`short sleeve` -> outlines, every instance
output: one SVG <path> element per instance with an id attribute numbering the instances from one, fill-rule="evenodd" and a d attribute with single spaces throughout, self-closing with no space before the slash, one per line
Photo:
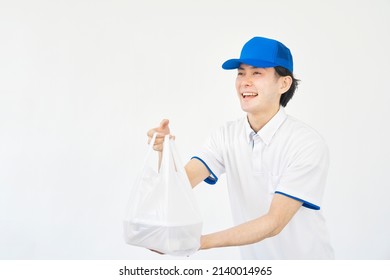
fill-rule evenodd
<path id="1" fill-rule="evenodd" d="M 192 158 L 199 160 L 203 163 L 210 172 L 211 176 L 205 179 L 205 182 L 209 184 L 215 184 L 220 176 L 225 172 L 225 167 L 223 159 L 223 144 L 221 140 L 222 138 L 222 130 L 220 129 L 213 133 L 205 143 L 196 153 Z"/>
<path id="2" fill-rule="evenodd" d="M 329 165 L 329 151 L 325 142 L 321 139 L 317 139 L 304 144 L 300 144 L 289 161 L 285 171 L 282 175 L 275 193 L 279 193 L 294 198 L 303 202 L 303 206 L 315 210 L 319 210 L 320 208 L 326 183 L 327 174 Z"/>

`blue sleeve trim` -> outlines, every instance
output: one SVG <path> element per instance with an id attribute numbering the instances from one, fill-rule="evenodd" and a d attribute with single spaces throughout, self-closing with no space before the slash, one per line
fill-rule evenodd
<path id="1" fill-rule="evenodd" d="M 275 193 L 283 195 L 299 201 L 303 203 L 302 206 L 303 206 L 310 209 L 316 210 L 320 210 L 320 207 L 316 205 L 301 199 L 287 194 L 282 192 L 276 191 Z"/>
<path id="2" fill-rule="evenodd" d="M 218 178 L 212 171 L 209 167 L 201 158 L 195 156 L 190 159 L 196 159 L 202 162 L 208 170 L 210 172 L 211 176 L 210 176 L 203 181 L 205 182 L 212 185 L 216 184 L 216 183 L 218 180 Z"/>

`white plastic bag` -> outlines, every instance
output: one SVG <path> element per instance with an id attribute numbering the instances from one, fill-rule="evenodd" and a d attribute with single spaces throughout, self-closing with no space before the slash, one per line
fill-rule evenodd
<path id="1" fill-rule="evenodd" d="M 149 159 L 156 137 L 156 133 L 152 139 L 148 149 L 143 169 L 132 190 L 124 223 L 124 233 L 126 243 L 137 246 L 143 247 L 166 254 L 182 256 L 188 256 L 199 250 L 202 227 L 202 219 L 188 178 L 185 170 L 179 158 L 173 142 L 167 135 L 164 140 L 162 160 L 159 172 L 154 171 L 149 163 Z"/>

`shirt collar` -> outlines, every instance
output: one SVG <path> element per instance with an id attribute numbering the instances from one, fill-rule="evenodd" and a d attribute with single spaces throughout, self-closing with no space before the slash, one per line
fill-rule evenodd
<path id="1" fill-rule="evenodd" d="M 257 134 L 261 138 L 263 142 L 267 145 L 271 142 L 272 138 L 276 132 L 285 120 L 286 120 L 287 116 L 284 107 L 280 106 L 279 110 L 271 120 L 266 123 L 264 127 L 260 129 Z M 246 116 L 245 127 L 247 138 L 248 143 L 251 143 L 253 140 L 253 138 L 256 134 L 250 126 L 250 125 L 248 120 Z"/>

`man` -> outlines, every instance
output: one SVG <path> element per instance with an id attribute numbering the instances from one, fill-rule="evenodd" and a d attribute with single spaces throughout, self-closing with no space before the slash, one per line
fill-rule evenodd
<path id="1" fill-rule="evenodd" d="M 327 147 L 321 136 L 313 129 L 285 113 L 285 107 L 293 95 L 298 82 L 293 75 L 293 60 L 290 50 L 284 45 L 276 40 L 260 37 L 254 37 L 245 44 L 238 59 L 230 59 L 221 66 L 225 69 L 237 69 L 236 88 L 241 107 L 246 116 L 236 121 L 229 122 L 214 133 L 204 147 L 186 164 L 186 171 L 193 187 L 203 181 L 214 185 L 222 174 L 226 174 L 230 200 L 235 227 L 202 236 L 200 249 L 205 249 L 229 246 L 240 246 L 243 259 L 330 259 L 334 258 L 323 216 L 320 207 L 325 185 L 329 160 Z M 162 149 L 163 136 L 170 133 L 168 120 L 163 120 L 159 127 L 149 130 L 148 135 L 150 139 L 155 131 L 159 133 L 153 148 L 161 153 Z"/>

